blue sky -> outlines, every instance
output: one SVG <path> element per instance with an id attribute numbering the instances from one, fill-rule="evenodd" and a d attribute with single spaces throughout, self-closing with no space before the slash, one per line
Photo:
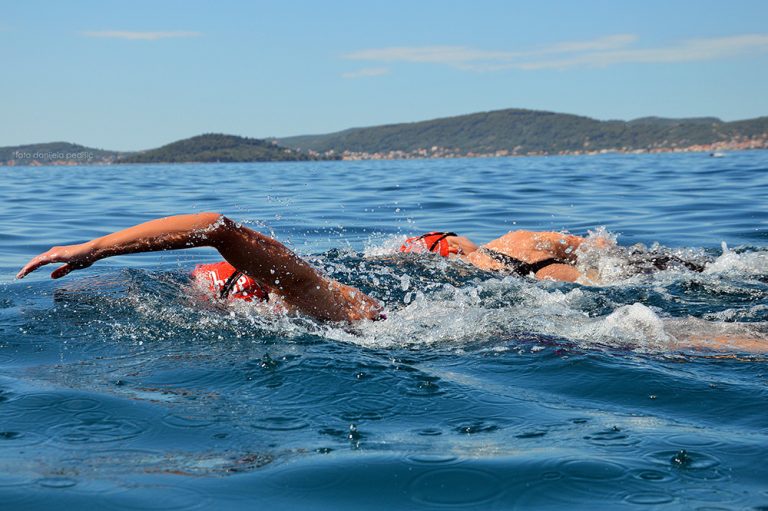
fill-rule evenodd
<path id="1" fill-rule="evenodd" d="M 513 107 L 572 113 L 603 119 L 628 119 L 650 115 L 681 117 L 712 115 L 731 120 L 768 115 L 768 1 L 692 1 L 482 1 L 238 1 L 24 1 L 0 0 L 0 58 L 2 62 L 0 146 L 63 140 L 116 150 L 146 149 L 205 132 L 221 132 L 261 138 L 336 131 L 350 127 L 412 121 Z"/>

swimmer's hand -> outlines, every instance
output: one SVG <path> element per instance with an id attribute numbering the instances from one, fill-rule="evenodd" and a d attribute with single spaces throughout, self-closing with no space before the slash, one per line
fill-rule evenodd
<path id="1" fill-rule="evenodd" d="M 95 254 L 94 248 L 91 242 L 65 246 L 56 246 L 30 260 L 16 275 L 17 280 L 23 278 L 28 274 L 47 264 L 56 263 L 66 263 L 56 269 L 51 274 L 51 278 L 56 279 L 60 278 L 75 270 L 86 268 L 92 265 L 98 258 Z"/>

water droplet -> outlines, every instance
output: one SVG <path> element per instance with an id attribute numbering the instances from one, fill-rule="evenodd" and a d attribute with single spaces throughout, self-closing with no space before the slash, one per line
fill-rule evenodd
<path id="1" fill-rule="evenodd" d="M 269 355 L 270 354 L 265 354 L 261 359 L 260 364 L 259 364 L 261 368 L 266 369 L 273 369 L 277 367 L 278 366 L 278 362 L 272 359 Z"/>
<path id="2" fill-rule="evenodd" d="M 692 461 L 692 459 L 689 455 L 686 450 L 682 449 L 676 453 L 671 459 L 673 466 L 684 467 L 690 465 Z"/>

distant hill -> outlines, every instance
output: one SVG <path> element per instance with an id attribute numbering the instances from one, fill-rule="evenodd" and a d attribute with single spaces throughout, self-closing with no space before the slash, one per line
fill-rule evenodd
<path id="1" fill-rule="evenodd" d="M 768 137 L 768 117 L 726 123 L 714 117 L 686 119 L 671 119 L 647 117 L 630 121 L 611 120 L 603 121 L 576 115 L 519 109 L 506 109 L 418 122 L 349 129 L 331 134 L 287 137 L 276 139 L 280 144 L 303 150 L 344 152 L 381 153 L 395 151 L 431 153 L 433 148 L 444 148 L 455 154 L 493 154 L 501 151 L 510 154 L 554 154 L 565 152 L 608 150 L 646 150 L 662 148 L 680 148 L 732 140 L 741 137 Z"/>
<path id="2" fill-rule="evenodd" d="M 417 122 L 349 129 L 331 134 L 298 136 L 266 140 L 222 134 L 205 134 L 171 143 L 155 149 L 132 153 L 102 150 L 64 142 L 58 142 L 0 148 L 0 165 L 71 165 L 95 163 L 157 163 L 291 161 L 355 158 L 401 158 L 549 154 L 622 151 L 706 150 L 768 148 L 768 116 L 726 123 L 715 117 L 679 119 L 645 117 L 629 121 L 614 120 L 602 121 L 576 115 L 519 109 L 506 109 Z"/>
<path id="3" fill-rule="evenodd" d="M 265 161 L 297 161 L 323 158 L 280 146 L 270 141 L 223 134 L 205 134 L 182 140 L 151 150 L 129 154 L 119 159 L 119 163 L 170 163 L 193 162 L 242 162 Z"/>
<path id="4" fill-rule="evenodd" d="M 114 161 L 120 156 L 120 152 L 103 150 L 65 142 L 52 142 L 48 143 L 6 147 L 0 147 L 0 164 L 29 165 L 65 165 L 99 163 L 110 163 Z"/>
<path id="5" fill-rule="evenodd" d="M 69 143 L 59 142 L 8 147 L 0 147 L 0 165 L 71 165 L 101 163 L 162 163 L 219 162 L 286 161 L 295 161 L 333 159 L 338 158 L 300 151 L 290 148 L 282 147 L 271 141 L 221 134 L 205 134 L 178 141 L 155 149 L 138 152 L 121 152 L 96 149 Z"/>

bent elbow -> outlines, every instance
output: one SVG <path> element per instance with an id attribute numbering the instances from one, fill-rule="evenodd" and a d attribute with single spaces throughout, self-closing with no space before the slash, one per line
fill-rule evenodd
<path id="1" fill-rule="evenodd" d="M 197 213 L 197 217 L 200 226 L 200 230 L 205 233 L 206 237 L 211 241 L 214 246 L 217 246 L 226 236 L 230 232 L 234 222 L 221 213 L 211 212 Z"/>
<path id="2" fill-rule="evenodd" d="M 201 223 L 205 223 L 209 225 L 213 225 L 217 223 L 223 222 L 226 218 L 223 214 L 215 212 L 204 212 L 196 214 Z"/>

